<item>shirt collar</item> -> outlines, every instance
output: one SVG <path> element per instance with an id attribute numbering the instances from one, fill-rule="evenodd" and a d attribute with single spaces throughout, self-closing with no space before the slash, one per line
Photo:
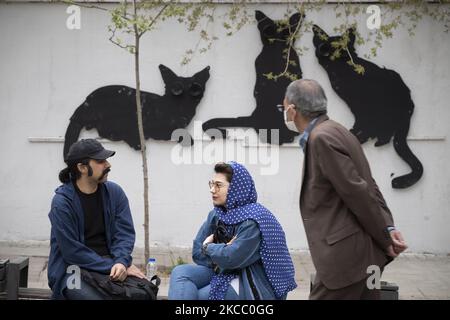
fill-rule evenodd
<path id="1" fill-rule="evenodd" d="M 319 117 L 317 117 L 310 121 L 307 127 L 304 131 L 300 136 L 299 144 L 303 151 L 304 153 L 306 145 L 306 144 L 308 140 L 310 133 L 314 127 L 314 126 L 317 121 Z"/>

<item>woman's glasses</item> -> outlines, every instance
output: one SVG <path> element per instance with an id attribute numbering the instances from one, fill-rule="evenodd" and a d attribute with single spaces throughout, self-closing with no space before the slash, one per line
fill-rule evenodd
<path id="1" fill-rule="evenodd" d="M 221 182 L 213 181 L 212 180 L 208 182 L 209 188 L 212 189 L 213 187 L 217 190 L 219 190 L 223 187 L 229 186 L 228 185 Z"/>

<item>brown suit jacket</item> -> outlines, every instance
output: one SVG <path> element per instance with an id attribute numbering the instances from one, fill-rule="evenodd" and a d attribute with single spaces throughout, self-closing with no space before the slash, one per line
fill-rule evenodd
<path id="1" fill-rule="evenodd" d="M 391 259 L 385 254 L 385 250 L 392 242 L 386 227 L 394 225 L 393 218 L 379 189 L 372 177 L 369 165 L 359 142 L 354 135 L 341 125 L 323 115 L 318 120 L 310 135 L 305 149 L 304 174 L 300 196 L 300 210 L 313 262 L 317 272 L 317 276 L 328 289 L 340 289 L 368 277 L 367 266 L 377 265 L 383 268 Z"/>

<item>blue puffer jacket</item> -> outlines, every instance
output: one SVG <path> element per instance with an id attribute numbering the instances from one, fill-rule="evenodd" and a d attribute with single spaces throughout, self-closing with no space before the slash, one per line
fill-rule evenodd
<path id="1" fill-rule="evenodd" d="M 50 243 L 51 247 L 48 266 L 48 283 L 53 293 L 53 299 L 65 299 L 62 293 L 66 286 L 65 280 L 67 275 L 66 271 L 68 266 L 76 265 L 82 268 L 108 274 L 114 264 L 121 263 L 128 267 L 132 262 L 131 254 L 134 246 L 135 238 L 135 232 L 127 197 L 120 186 L 112 182 L 106 182 L 99 185 L 101 189 L 104 209 L 106 239 L 111 258 L 103 258 L 84 244 L 84 215 L 79 197 L 72 183 L 66 183 L 56 189 L 52 202 L 49 217 L 51 224 L 51 238 Z"/>

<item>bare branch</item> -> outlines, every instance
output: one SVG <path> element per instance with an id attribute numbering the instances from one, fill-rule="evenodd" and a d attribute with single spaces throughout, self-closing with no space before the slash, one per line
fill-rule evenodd
<path id="1" fill-rule="evenodd" d="M 149 30 L 153 25 L 166 9 L 171 3 L 172 1 L 170 2 L 165 4 L 163 7 L 155 17 L 149 25 L 148 28 Z M 141 32 L 143 33 L 138 36 L 140 37 L 144 32 Z"/>
<path id="2" fill-rule="evenodd" d="M 78 5 L 76 6 L 87 8 L 91 8 L 100 10 L 109 12 L 111 10 L 95 5 L 91 4 L 87 4 L 74 1 L 70 0 L 63 0 L 63 3 L 74 5 Z"/>
<path id="3" fill-rule="evenodd" d="M 345 47 L 345 49 L 350 58 L 350 59 L 352 66 L 356 66 L 356 64 L 355 64 L 351 54 L 348 48 L 348 43 Z"/>
<path id="4" fill-rule="evenodd" d="M 297 24 L 295 29 L 293 33 L 291 31 L 291 26 L 288 22 L 288 25 L 290 36 L 287 55 L 285 68 L 283 72 L 276 77 L 279 77 L 283 76 L 287 73 L 290 62 L 290 53 L 294 43 L 296 39 L 296 34 L 299 32 L 301 24 L 302 24 L 302 20 L 300 19 Z M 302 6 L 303 8 L 303 3 Z"/>
<path id="5" fill-rule="evenodd" d="M 115 33 L 117 29 L 117 27 L 114 27 L 114 30 L 110 30 L 112 34 L 108 40 L 115 45 L 123 49 L 127 49 L 132 48 L 134 47 L 130 45 L 125 45 L 125 46 L 115 40 L 114 39 Z"/>
<path id="6" fill-rule="evenodd" d="M 193 50 L 192 49 L 189 51 L 193 52 L 191 54 L 191 56 L 195 55 L 193 54 L 198 51 L 198 48 L 202 40 L 202 37 L 200 36 Z M 210 19 L 207 19 L 206 23 L 203 29 L 206 30 L 208 28 L 210 21 Z M 212 15 L 214 16 L 215 12 L 217 7 L 215 5 L 211 14 Z M 210 41 L 211 44 L 214 38 L 215 37 L 213 37 Z M 192 60 L 192 57 L 188 60 L 188 61 Z M 187 60 L 186 56 L 185 59 L 186 60 Z"/>

